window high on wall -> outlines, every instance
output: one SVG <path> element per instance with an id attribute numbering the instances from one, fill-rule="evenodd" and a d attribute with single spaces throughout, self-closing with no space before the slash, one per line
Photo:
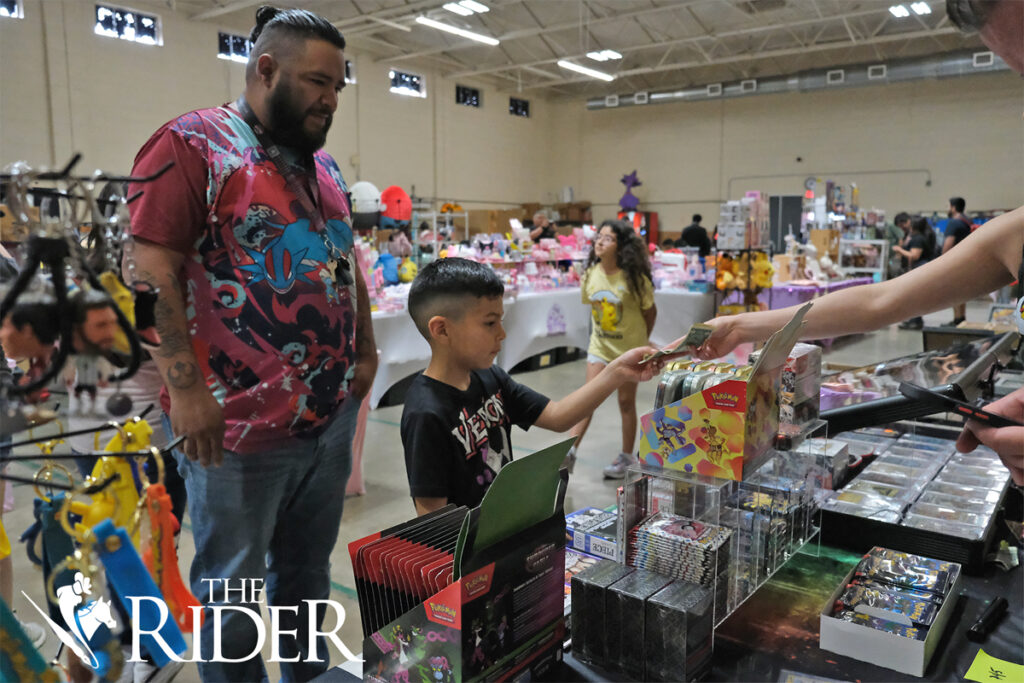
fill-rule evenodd
<path id="1" fill-rule="evenodd" d="M 526 117 L 530 117 L 530 104 L 528 100 L 510 97 L 509 102 L 509 113 L 515 116 Z"/>
<path id="2" fill-rule="evenodd" d="M 96 4 L 94 34 L 150 45 L 162 45 L 162 37 L 159 17 L 129 9 L 101 4 Z"/>
<path id="3" fill-rule="evenodd" d="M 0 0 L 0 17 L 9 18 L 23 18 L 24 14 L 22 4 L 22 0 Z"/>
<path id="4" fill-rule="evenodd" d="M 354 63 L 349 60 L 345 60 L 345 75 L 344 80 L 346 84 L 353 84 L 357 83 Z"/>
<path id="5" fill-rule="evenodd" d="M 426 98 L 425 81 L 423 76 L 417 74 L 390 69 L 389 73 L 390 85 L 390 92 L 401 95 Z"/>
<path id="6" fill-rule="evenodd" d="M 247 63 L 251 47 L 247 37 L 220 32 L 218 34 L 218 58 L 224 59 L 241 63 Z"/>
<path id="7" fill-rule="evenodd" d="M 479 108 L 481 105 L 481 97 L 479 89 L 466 86 L 456 85 L 455 98 L 457 104 Z"/>

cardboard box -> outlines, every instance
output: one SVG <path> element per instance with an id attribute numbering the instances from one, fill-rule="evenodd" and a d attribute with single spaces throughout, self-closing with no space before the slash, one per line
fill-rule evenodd
<path id="1" fill-rule="evenodd" d="M 572 443 L 571 439 L 507 464 L 498 474 L 480 505 L 467 514 L 453 558 L 454 582 L 363 639 L 364 681 L 426 680 L 464 681 L 521 679 L 532 680 L 545 676 L 560 659 L 566 630 L 564 614 L 565 520 L 563 505 L 566 482 L 559 468 Z M 381 537 L 375 534 L 349 544 L 350 555 L 357 552 L 360 546 Z"/>
<path id="2" fill-rule="evenodd" d="M 522 210 L 518 209 L 476 209 L 467 211 L 470 234 L 488 234 L 497 233 L 503 235 L 511 230 L 509 220 L 514 219 L 522 221 L 524 217 Z M 460 227 L 461 220 L 456 218 L 455 223 L 456 227 Z"/>
<path id="3" fill-rule="evenodd" d="M 826 254 L 836 263 L 838 263 L 839 255 L 839 245 L 841 233 L 838 229 L 811 229 L 809 238 L 811 243 L 816 247 L 819 259 Z"/>
<path id="4" fill-rule="evenodd" d="M 803 317 L 810 308 L 809 304 L 804 306 L 784 328 L 772 336 L 761 353 L 748 379 L 727 381 L 671 403 L 641 417 L 642 435 L 639 452 L 642 464 L 734 480 L 742 480 L 745 473 L 757 468 L 770 451 L 779 425 L 779 396 L 782 370 L 788 356 L 799 336 Z"/>
<path id="5" fill-rule="evenodd" d="M 0 204 L 0 241 L 7 242 L 21 242 L 27 240 L 29 233 L 28 226 L 21 223 L 16 223 L 13 213 L 9 207 L 5 204 Z M 38 223 L 40 219 L 39 207 L 26 207 L 31 223 Z"/>
<path id="6" fill-rule="evenodd" d="M 568 545 L 577 550 L 611 560 L 617 560 L 617 512 L 613 511 L 609 512 L 596 508 L 584 508 L 568 515 L 566 519 L 566 541 Z"/>
<path id="7" fill-rule="evenodd" d="M 959 572 L 924 640 L 917 640 L 878 630 L 831 617 L 833 606 L 853 577 L 855 565 L 829 598 L 820 615 L 820 645 L 822 649 L 914 676 L 923 677 L 938 644 L 955 609 L 963 582 L 962 572 Z"/>

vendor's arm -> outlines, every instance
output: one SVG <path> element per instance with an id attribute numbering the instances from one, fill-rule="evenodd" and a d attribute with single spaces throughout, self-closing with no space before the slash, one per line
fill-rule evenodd
<path id="1" fill-rule="evenodd" d="M 815 300 L 806 317 L 802 339 L 817 339 L 872 331 L 908 318 L 933 312 L 991 292 L 1015 280 L 1024 246 L 1024 206 L 991 220 L 960 243 L 956 249 L 893 280 L 840 290 Z M 716 330 L 698 353 L 705 359 L 720 357 L 741 343 L 763 341 L 786 324 L 796 314 L 799 305 L 785 309 L 727 316 L 708 321 Z"/>
<path id="2" fill-rule="evenodd" d="M 355 342 L 356 360 L 355 373 L 350 386 L 351 393 L 359 399 L 363 399 L 371 389 L 378 366 L 378 358 L 372 324 L 371 307 L 365 282 L 360 268 L 355 267 L 355 273 L 357 304 L 356 337 Z"/>
<path id="3" fill-rule="evenodd" d="M 645 381 L 650 379 L 660 371 L 662 363 L 655 361 L 642 365 L 638 364 L 644 357 L 657 351 L 651 347 L 638 347 L 628 351 L 610 363 L 591 381 L 562 399 L 549 402 L 534 424 L 539 427 L 557 432 L 567 431 L 582 419 L 590 414 L 613 392 L 627 381 Z"/>

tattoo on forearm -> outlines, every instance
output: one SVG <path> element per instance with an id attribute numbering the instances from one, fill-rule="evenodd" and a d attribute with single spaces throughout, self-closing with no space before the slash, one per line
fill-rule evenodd
<path id="1" fill-rule="evenodd" d="M 177 389 L 187 389 L 196 385 L 199 379 L 199 370 L 195 363 L 187 361 L 178 361 L 172 367 L 168 369 L 166 378 L 168 386 Z"/>
<path id="2" fill-rule="evenodd" d="M 191 341 L 188 333 L 177 324 L 177 320 L 184 315 L 179 309 L 179 305 L 184 305 L 180 283 L 177 278 L 172 275 L 159 278 L 149 271 L 140 272 L 140 278 L 148 282 L 157 284 L 160 290 L 154 310 L 156 329 L 161 339 L 161 345 L 152 350 L 153 355 L 162 358 L 172 358 L 181 353 L 192 351 Z"/>

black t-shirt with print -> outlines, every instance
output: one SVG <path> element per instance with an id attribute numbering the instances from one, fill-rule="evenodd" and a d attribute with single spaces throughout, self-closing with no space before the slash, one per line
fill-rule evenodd
<path id="1" fill-rule="evenodd" d="M 935 256 L 932 252 L 931 246 L 926 236 L 919 233 L 911 233 L 908 244 L 907 249 L 911 251 L 916 248 L 921 248 L 921 257 L 911 265 L 914 269 L 930 261 Z"/>
<path id="2" fill-rule="evenodd" d="M 497 472 L 512 459 L 511 428 L 514 424 L 526 429 L 533 425 L 549 402 L 548 398 L 512 380 L 504 370 L 492 365 L 489 369 L 471 372 L 470 387 L 465 391 L 421 374 L 414 379 L 406 394 L 401 423 L 401 434 L 411 495 L 415 498 L 447 498 L 449 503 L 473 507 L 478 505 Z"/>

